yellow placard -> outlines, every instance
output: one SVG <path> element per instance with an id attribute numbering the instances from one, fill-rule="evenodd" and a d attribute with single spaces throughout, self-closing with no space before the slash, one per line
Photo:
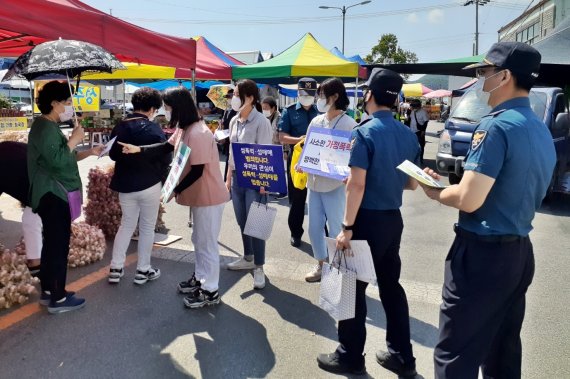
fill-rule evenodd
<path id="1" fill-rule="evenodd" d="M 28 122 L 26 117 L 0 117 L 0 132 L 11 131 L 23 131 L 27 130 Z"/>
<path id="2" fill-rule="evenodd" d="M 99 111 L 100 107 L 100 88 L 95 86 L 85 85 L 80 85 L 76 91 L 73 97 L 73 103 L 77 112 L 94 112 Z M 34 95 L 36 99 L 39 91 L 48 81 L 34 81 Z M 34 102 L 34 113 L 38 113 L 40 112 L 36 104 Z"/>

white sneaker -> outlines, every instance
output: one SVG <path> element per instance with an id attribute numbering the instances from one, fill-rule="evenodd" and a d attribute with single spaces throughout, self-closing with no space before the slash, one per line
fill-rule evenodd
<path id="1" fill-rule="evenodd" d="M 253 260 L 249 261 L 242 257 L 240 259 L 230 263 L 227 265 L 227 269 L 232 270 L 251 270 L 255 268 L 256 267 Z"/>
<path id="2" fill-rule="evenodd" d="M 265 277 L 264 273 L 263 268 L 259 267 L 254 269 L 253 274 L 254 272 L 254 283 L 253 285 L 254 289 L 263 289 L 265 286 Z"/>
<path id="3" fill-rule="evenodd" d="M 317 282 L 321 280 L 322 272 L 322 267 L 320 264 L 316 264 L 314 268 L 305 276 L 305 281 L 310 282 L 308 283 Z"/>

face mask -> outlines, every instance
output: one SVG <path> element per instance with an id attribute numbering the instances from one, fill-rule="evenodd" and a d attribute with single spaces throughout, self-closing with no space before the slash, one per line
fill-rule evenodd
<path id="1" fill-rule="evenodd" d="M 328 112 L 331 107 L 331 105 L 329 104 L 327 104 L 327 100 L 322 98 L 319 98 L 317 101 L 317 108 L 319 112 L 324 113 Z"/>
<path id="2" fill-rule="evenodd" d="M 369 114 L 366 107 L 367 103 L 366 99 L 368 92 L 367 92 L 364 94 L 362 106 L 362 110 L 366 115 L 370 115 Z M 362 119 L 364 119 L 363 117 Z"/>
<path id="3" fill-rule="evenodd" d="M 263 111 L 263 115 L 267 118 L 271 117 L 272 113 L 271 111 L 267 110 L 263 110 L 262 113 Z"/>
<path id="4" fill-rule="evenodd" d="M 314 96 L 299 96 L 299 101 L 301 105 L 306 107 L 310 106 L 314 104 Z"/>
<path id="5" fill-rule="evenodd" d="M 486 80 L 491 78 L 495 76 L 500 73 L 502 72 L 500 71 L 492 75 L 487 78 L 483 77 L 479 78 L 475 85 L 474 85 L 472 90 L 475 92 L 476 96 L 481 103 L 487 105 L 488 105 L 489 100 L 491 93 L 501 86 L 500 85 L 489 91 L 488 92 L 483 90 L 485 83 Z"/>
<path id="6" fill-rule="evenodd" d="M 231 107 L 234 111 L 238 112 L 240 111 L 242 107 L 242 103 L 240 98 L 237 96 L 233 96 L 231 100 Z"/>
<path id="7" fill-rule="evenodd" d="M 73 118 L 74 113 L 73 106 L 71 105 L 64 105 L 65 109 L 64 112 L 59 114 L 59 117 L 61 122 L 65 122 Z"/>
<path id="8" fill-rule="evenodd" d="M 166 120 L 169 122 L 171 121 L 171 111 L 165 110 L 164 115 Z"/>

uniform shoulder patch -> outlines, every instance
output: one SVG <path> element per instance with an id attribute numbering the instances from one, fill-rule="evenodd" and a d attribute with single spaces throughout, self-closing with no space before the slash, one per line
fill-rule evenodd
<path id="1" fill-rule="evenodd" d="M 472 139 L 471 146 L 471 150 L 475 151 L 483 142 L 487 134 L 487 130 L 478 130 L 474 132 Z"/>

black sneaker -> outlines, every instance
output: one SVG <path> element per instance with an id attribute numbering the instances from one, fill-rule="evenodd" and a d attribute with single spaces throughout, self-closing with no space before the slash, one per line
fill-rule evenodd
<path id="1" fill-rule="evenodd" d="M 117 269 L 111 268 L 108 275 L 108 282 L 114 284 L 119 283 L 124 274 L 124 272 L 123 268 Z"/>
<path id="2" fill-rule="evenodd" d="M 58 301 L 51 300 L 47 310 L 51 314 L 58 314 L 62 313 L 76 310 L 81 308 L 85 306 L 85 299 L 74 297 L 76 296 L 67 296 L 62 299 Z"/>
<path id="3" fill-rule="evenodd" d="M 388 352 L 382 351 L 376 352 L 376 359 L 379 364 L 386 369 L 394 373 L 403 378 L 413 378 L 417 375 L 415 363 L 415 360 L 411 362 L 406 363 L 402 362 L 398 356 L 393 355 Z"/>
<path id="4" fill-rule="evenodd" d="M 51 300 L 51 295 L 49 291 L 41 291 L 40 297 L 39 304 L 43 306 L 47 306 L 50 304 Z M 71 291 L 66 291 L 66 296 L 71 297 L 75 295 L 75 292 Z"/>
<path id="5" fill-rule="evenodd" d="M 318 367 L 328 372 L 339 374 L 351 374 L 362 375 L 366 373 L 366 369 L 364 363 L 364 356 L 361 363 L 361 364 L 354 365 L 342 359 L 340 355 L 336 352 L 329 354 L 321 354 L 317 357 Z"/>
<path id="6" fill-rule="evenodd" d="M 192 276 L 192 277 L 186 281 L 183 281 L 179 283 L 177 288 L 179 293 L 188 294 L 194 294 L 195 292 L 201 288 L 201 282 L 196 279 L 195 274 L 194 272 Z"/>
<path id="7" fill-rule="evenodd" d="M 184 305 L 189 308 L 199 308 L 205 305 L 215 305 L 220 303 L 221 298 L 218 291 L 210 292 L 200 288 L 197 292 L 194 293 L 195 296 L 188 296 L 184 298 Z"/>
<path id="8" fill-rule="evenodd" d="M 149 281 L 155 280 L 159 278 L 161 274 L 159 269 L 151 268 L 148 271 L 144 272 L 137 270 L 136 273 L 134 280 L 134 283 L 140 285 L 144 284 Z"/>
<path id="9" fill-rule="evenodd" d="M 300 247 L 301 243 L 301 238 L 299 237 L 295 237 L 291 236 L 290 241 L 291 246 L 296 247 Z"/>

